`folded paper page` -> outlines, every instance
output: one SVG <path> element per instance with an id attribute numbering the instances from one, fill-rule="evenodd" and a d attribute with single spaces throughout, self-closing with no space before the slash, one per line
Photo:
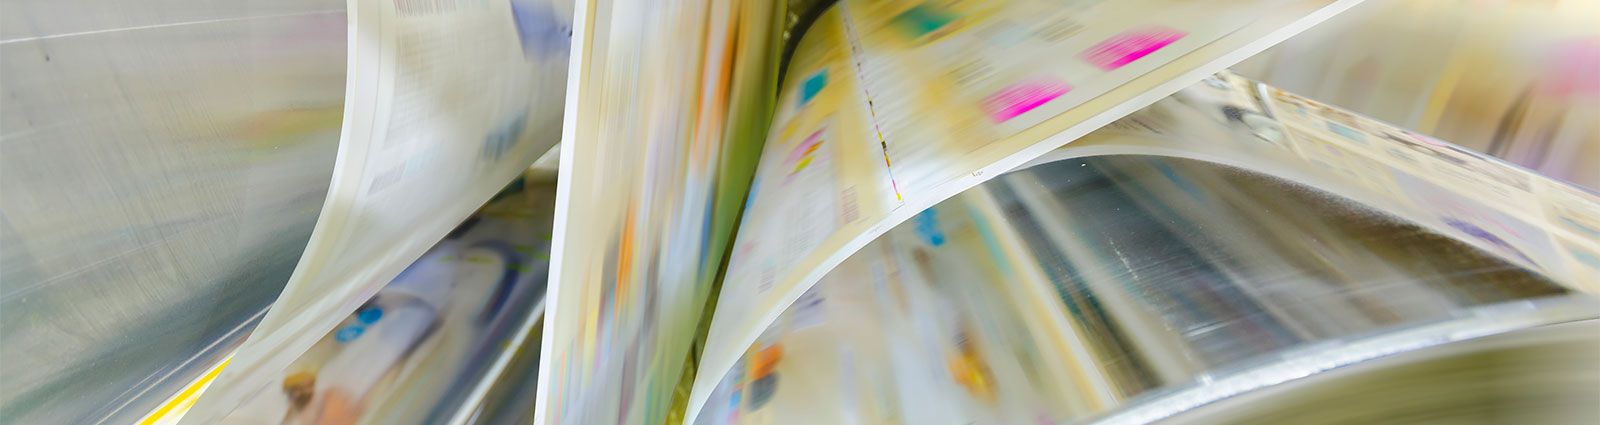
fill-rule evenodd
<path id="1" fill-rule="evenodd" d="M 184 420 L 188 423 L 212 423 L 279 375 L 295 359 L 481 205 L 558 141 L 568 48 L 564 41 L 564 5 L 557 1 L 459 3 L 449 8 L 402 2 L 351 2 L 349 72 L 341 140 L 330 191 L 306 250 L 282 294 L 253 333 Z"/>
<path id="2" fill-rule="evenodd" d="M 878 235 L 927 207 L 1072 140 L 1163 97 L 1353 5 L 1351 0 L 1193 2 L 1081 2 L 1066 8 L 1026 2 L 840 2 L 805 33 L 790 65 L 754 186 L 727 269 L 689 405 L 691 421 L 717 380 L 729 372 L 742 348 L 750 345 L 776 316 L 833 267 Z M 815 156 L 808 163 L 794 162 L 796 148 Z M 815 134 L 822 142 L 813 148 L 807 142 Z M 860 168 L 870 161 L 878 170 Z"/>
<path id="3" fill-rule="evenodd" d="M 797 300 L 748 347 L 732 370 L 720 378 L 696 424 L 871 423 L 1144 423 L 1183 418 L 1198 407 L 1326 371 L 1402 354 L 1438 353 L 1436 346 L 1506 333 L 1545 332 L 1540 328 L 1600 317 L 1596 269 L 1556 245 L 1592 251 L 1596 243 L 1579 239 L 1569 223 L 1594 221 L 1600 214 L 1576 212 L 1575 205 L 1600 206 L 1600 198 L 1574 195 L 1570 186 L 1417 134 L 1222 73 L 1038 159 L 920 212 L 849 257 Z M 1298 407 L 1330 416 L 1405 407 L 1379 401 L 1358 406 L 1323 402 Z M 1406 399 L 1419 405 L 1445 400 L 1539 399 L 1519 389 L 1497 399 L 1464 389 L 1458 394 Z M 1529 390 L 1591 395 L 1594 382 L 1562 379 Z M 1413 375 L 1384 373 L 1368 389 L 1415 384 Z M 1594 345 L 1592 333 L 1564 335 L 1561 346 Z M 1564 367 L 1593 369 L 1594 350 L 1578 355 Z M 1565 404 L 1553 403 L 1511 412 L 1530 416 Z M 1416 391 L 1446 395 L 1449 387 L 1424 385 Z M 1298 382 L 1314 394 L 1327 394 L 1327 385 Z M 1480 370 L 1492 363 L 1463 366 L 1461 370 Z"/>
<path id="4" fill-rule="evenodd" d="M 540 362 L 536 418 L 547 424 L 629 423 L 658 424 L 668 421 L 675 389 L 691 370 L 692 349 L 732 229 L 734 216 L 747 191 L 775 83 L 781 11 L 775 2 L 721 1 L 590 0 L 578 2 L 570 85 L 560 163 L 549 299 Z M 799 167 L 821 151 L 796 151 Z"/>

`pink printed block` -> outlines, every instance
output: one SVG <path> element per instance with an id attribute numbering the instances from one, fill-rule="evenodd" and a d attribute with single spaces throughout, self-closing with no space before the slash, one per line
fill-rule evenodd
<path id="1" fill-rule="evenodd" d="M 982 106 L 988 114 L 992 121 L 997 123 L 1009 120 L 1036 108 L 1070 91 L 1073 87 L 1062 82 L 1034 80 L 1015 84 L 986 97 L 982 102 Z"/>
<path id="2" fill-rule="evenodd" d="M 1545 75 L 1538 82 L 1544 92 L 1551 95 L 1568 96 L 1600 95 L 1600 38 L 1562 40 L 1551 45 L 1542 69 Z"/>
<path id="3" fill-rule="evenodd" d="M 786 163 L 791 164 L 795 164 L 801 161 L 814 152 L 818 147 L 822 141 L 821 137 L 824 130 L 817 130 L 792 149 L 789 155 L 786 159 Z"/>
<path id="4" fill-rule="evenodd" d="M 1181 39 L 1188 34 L 1178 30 L 1160 27 L 1125 32 L 1110 38 L 1091 47 L 1079 55 L 1081 59 L 1103 70 L 1114 70 L 1133 62 Z"/>

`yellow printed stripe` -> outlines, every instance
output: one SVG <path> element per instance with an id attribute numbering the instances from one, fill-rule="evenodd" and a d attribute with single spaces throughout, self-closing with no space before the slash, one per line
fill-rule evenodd
<path id="1" fill-rule="evenodd" d="M 200 395 L 204 392 L 227 364 L 231 361 L 231 354 L 194 381 L 189 384 L 155 410 L 151 412 L 138 422 L 139 425 L 167 425 L 176 424 L 189 410 L 195 403 Z"/>

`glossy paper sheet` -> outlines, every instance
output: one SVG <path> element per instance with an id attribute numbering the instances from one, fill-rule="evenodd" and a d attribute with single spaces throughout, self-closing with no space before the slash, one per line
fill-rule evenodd
<path id="1" fill-rule="evenodd" d="M 1224 73 L 1207 84 L 1181 92 L 1178 98 L 1215 120 L 1220 116 L 1249 127 L 1261 139 L 1283 134 L 1275 149 L 1252 149 L 1245 145 L 1220 145 L 1204 138 L 1123 136 L 1109 128 L 1109 138 L 1089 138 L 1080 148 L 1164 153 L 1229 164 L 1300 182 L 1361 202 L 1462 241 L 1584 292 L 1600 292 L 1599 240 L 1594 237 L 1600 224 L 1600 196 L 1574 186 L 1443 141 Z M 1163 121 L 1140 117 L 1129 122 L 1170 134 L 1199 134 L 1207 129 L 1199 119 L 1181 119 L 1184 108 L 1164 108 L 1167 113 L 1180 117 Z M 1235 140 L 1218 135 L 1216 140 Z"/>
<path id="2" fill-rule="evenodd" d="M 1483 2 L 1466 7 L 1455 1 L 1417 0 L 1409 1 L 1370 2 L 1234 67 L 1236 72 L 1291 91 L 1446 140 L 1594 190 L 1600 188 L 1600 169 L 1591 165 L 1600 154 L 1600 84 L 1600 25 L 1596 25 L 1600 2 L 1585 0 Z"/>
<path id="3" fill-rule="evenodd" d="M 589 1 L 578 2 L 574 41 L 575 52 L 562 148 L 549 299 L 540 367 L 536 419 L 551 424 L 627 423 L 663 424 L 672 413 L 674 390 L 692 367 L 691 350 L 741 202 L 747 190 L 775 84 L 781 7 L 773 2 L 724 1 Z"/>
<path id="4" fill-rule="evenodd" d="M 531 328 L 542 314 L 555 185 L 523 181 L 513 185 L 461 224 L 303 354 L 278 377 L 217 423 L 227 425 L 324 424 L 414 424 L 459 423 L 473 414 L 487 394 L 487 383 L 500 378 L 515 351 L 528 342 Z"/>
<path id="5" fill-rule="evenodd" d="M 188 423 L 211 423 L 279 375 L 292 361 L 558 141 L 560 102 L 563 98 L 568 50 L 566 27 L 567 6 L 559 2 L 519 1 L 476 3 L 351 2 L 349 34 L 351 50 L 342 140 L 328 197 L 303 257 L 280 297 L 218 379 L 184 420 Z"/>
<path id="6" fill-rule="evenodd" d="M 1055 422 L 1150 423 L 1255 390 L 1379 358 L 1461 340 L 1600 317 L 1600 266 L 1582 259 L 1598 246 L 1575 225 L 1600 220 L 1600 199 L 1561 183 L 1460 148 L 1225 74 L 1195 86 L 1031 163 L 926 210 L 879 238 L 832 271 L 768 328 L 721 381 L 696 423 L 1010 423 Z M 1513 394 L 1549 394 L 1542 407 L 1511 412 L 1585 423 L 1593 382 L 1534 376 L 1510 381 Z M 1564 335 L 1562 350 L 1580 350 L 1544 370 L 1595 376 L 1592 332 Z M 1364 411 L 1405 410 L 1396 403 L 1373 402 Z M 1455 398 L 1487 397 L 1464 388 Z M 1400 373 L 1370 379 L 1407 379 Z"/>
<path id="7" fill-rule="evenodd" d="M 7 0 L 0 8 L 0 200 L 0 423 L 132 423 L 218 363 L 238 346 L 280 292 L 304 249 L 327 191 L 337 149 L 344 98 L 346 43 L 343 0 L 235 1 L 111 1 Z"/>
<path id="8" fill-rule="evenodd" d="M 1196 2 L 1081 2 L 1067 7 L 1025 1 L 977 3 L 843 1 L 809 28 L 794 54 L 724 281 L 690 402 L 690 421 L 717 380 L 733 367 L 739 352 L 814 282 L 864 244 L 920 210 L 1069 141 L 1268 46 L 1356 3 L 1347 0 Z"/>

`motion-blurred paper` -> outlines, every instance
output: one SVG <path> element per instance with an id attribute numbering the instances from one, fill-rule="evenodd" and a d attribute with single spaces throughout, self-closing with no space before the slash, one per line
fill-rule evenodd
<path id="1" fill-rule="evenodd" d="M 0 424 L 680 424 L 878 423 L 933 424 L 1132 423 L 1600 423 L 1600 90 L 1600 2 L 1403 0 L 285 0 L 7 0 L 0 11 Z"/>
<path id="2" fill-rule="evenodd" d="M 1234 68 L 1239 72 L 1303 95 L 1331 103 L 1449 141 L 1594 190 L 1600 190 L 1600 169 L 1594 163 L 1600 152 L 1600 68 L 1600 2 L 1584 0 L 1479 2 L 1467 5 L 1457 1 L 1413 0 L 1369 2 Z"/>
<path id="3" fill-rule="evenodd" d="M 850 257 L 787 308 L 719 381 L 697 423 L 1151 423 L 1282 423 L 1411 422 L 1406 418 L 1437 417 L 1445 424 L 1528 420 L 1578 424 L 1600 419 L 1592 404 L 1600 395 L 1600 348 L 1593 334 L 1600 303 L 1594 296 L 1598 268 L 1551 249 L 1559 241 L 1593 251 L 1597 245 L 1561 225 L 1596 216 L 1542 219 L 1512 205 L 1557 205 L 1566 186 L 1480 156 L 1462 155 L 1465 165 L 1523 182 L 1523 188 L 1491 193 L 1438 169 L 1462 166 L 1448 145 L 1408 140 L 1408 133 L 1224 73 L 916 215 Z M 1351 124 L 1345 131 L 1327 131 L 1329 122 Z"/>
<path id="4" fill-rule="evenodd" d="M 5 79 L 3 181 L 3 338 L 3 420 L 18 423 L 126 423 L 138 420 L 238 349 L 189 417 L 194 423 L 209 423 L 256 390 L 363 301 L 558 141 L 568 50 L 569 6 L 558 2 L 209 2 L 176 0 L 144 4 L 108 2 L 7 2 L 0 51 Z"/>

